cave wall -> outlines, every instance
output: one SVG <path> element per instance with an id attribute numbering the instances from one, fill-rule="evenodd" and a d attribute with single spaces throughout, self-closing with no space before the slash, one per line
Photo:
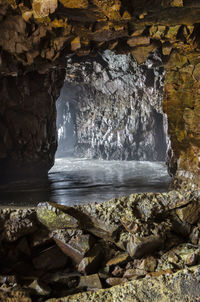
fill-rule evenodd
<path id="1" fill-rule="evenodd" d="M 165 90 L 164 109 L 168 116 L 169 124 L 169 134 L 171 138 L 171 150 L 169 153 L 169 166 L 173 175 L 176 170 L 175 184 L 178 185 L 186 183 L 190 179 L 193 186 L 195 185 L 199 185 L 200 179 L 200 132 L 199 128 L 200 114 L 200 60 L 198 54 L 194 54 L 175 52 L 171 56 L 167 68 Z"/>
<path id="2" fill-rule="evenodd" d="M 167 145 L 166 130 L 162 107 L 164 74 L 163 64 L 158 52 L 152 53 L 144 63 L 139 66 L 135 59 L 129 54 L 118 55 L 108 49 L 104 53 L 93 58 L 86 57 L 83 61 L 75 57 L 68 60 L 66 66 L 66 71 L 65 84 L 63 88 L 62 95 L 58 100 L 58 128 L 59 140 L 58 155 L 64 153 L 68 154 L 70 147 L 70 140 L 75 139 L 74 154 L 80 157 L 113 160 L 165 160 Z"/>
<path id="3" fill-rule="evenodd" d="M 0 169 L 2 177 L 7 176 L 45 175 L 54 163 L 54 156 L 57 146 L 56 119 L 56 110 L 55 103 L 60 91 L 64 77 L 64 72 L 61 70 L 51 70 L 46 74 L 40 74 L 36 72 L 30 72 L 25 75 L 14 77 L 13 76 L 1 77 L 0 82 L 0 101 L 1 105 L 0 122 Z"/>
<path id="4" fill-rule="evenodd" d="M 58 68 L 66 64 L 65 57 L 75 52 L 78 56 L 94 55 L 107 49 L 120 53 L 131 53 L 140 64 L 144 62 L 149 53 L 157 48 L 161 50 L 166 69 L 165 94 L 163 106 L 169 120 L 169 133 L 171 141 L 171 146 L 168 157 L 168 165 L 171 172 L 175 177 L 175 183 L 184 180 L 191 185 L 199 185 L 199 153 L 200 149 L 198 128 L 199 110 L 198 100 L 199 88 L 198 69 L 199 63 L 198 54 L 200 49 L 199 36 L 200 12 L 200 1 L 174 0 L 150 0 L 131 1 L 109 0 L 98 1 L 94 0 L 89 1 L 85 0 L 74 1 L 62 0 L 57 1 L 37 0 L 28 1 L 0 0 L 0 76 L 8 81 L 10 76 L 15 77 L 13 81 L 24 81 L 30 71 L 36 71 L 47 75 L 52 67 Z M 1 138 L 1 166 L 7 167 L 7 162 L 11 162 L 15 165 L 29 161 L 26 153 L 20 152 L 24 157 L 19 160 L 18 151 L 19 145 L 15 143 L 17 135 L 13 128 L 12 144 L 8 134 L 10 125 L 15 123 L 16 113 L 9 120 L 9 127 L 3 122 Z M 25 112 L 19 104 L 17 112 Z M 2 95 L 9 93 L 4 91 L 1 95 L 1 103 L 4 104 Z M 1 115 L 6 115 L 2 108 Z M 26 114 L 28 121 L 31 115 Z M 46 168 L 51 166 L 46 163 Z M 12 106 L 8 102 L 7 107 Z"/>

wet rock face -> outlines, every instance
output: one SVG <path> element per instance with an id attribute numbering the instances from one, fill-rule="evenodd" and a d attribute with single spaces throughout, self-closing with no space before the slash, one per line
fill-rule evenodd
<path id="1" fill-rule="evenodd" d="M 2 176 L 33 175 L 37 174 L 41 176 L 46 174 L 54 162 L 54 156 L 57 146 L 56 121 L 56 111 L 55 102 L 62 84 L 64 73 L 58 70 L 54 71 L 50 70 L 47 74 L 40 74 L 36 72 L 30 72 L 25 75 L 16 77 L 10 76 L 1 77 L 0 86 L 0 100 L 1 104 L 0 123 L 0 168 Z"/>
<path id="2" fill-rule="evenodd" d="M 107 50 L 100 56 L 93 58 L 88 58 L 81 62 L 75 58 L 69 59 L 67 63 L 65 83 L 63 88 L 61 97 L 58 100 L 58 124 L 59 144 L 58 153 L 62 151 L 70 149 L 70 139 L 73 137 L 74 142 L 75 154 L 81 157 L 122 160 L 165 160 L 165 157 L 167 145 L 166 140 L 165 117 L 163 116 L 162 105 L 164 74 L 164 70 L 161 59 L 158 53 L 152 53 L 145 62 L 140 66 L 131 55 L 118 55 L 111 51 Z"/>

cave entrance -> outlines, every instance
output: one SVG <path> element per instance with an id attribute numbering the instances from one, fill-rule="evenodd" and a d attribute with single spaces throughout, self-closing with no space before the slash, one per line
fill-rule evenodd
<path id="1" fill-rule="evenodd" d="M 63 203 L 76 203 L 96 201 L 98 202 L 137 192 L 160 191 L 166 191 L 170 181 L 165 163 L 167 148 L 169 141 L 167 134 L 167 120 L 162 109 L 164 70 L 160 56 L 157 52 L 151 54 L 144 64 L 138 65 L 132 55 L 116 54 L 108 50 L 95 57 L 87 57 L 83 60 L 75 56 L 70 58 L 67 63 L 65 81 L 57 103 L 57 114 L 58 146 L 55 165 L 48 176 L 56 182 L 55 189 L 59 196 L 57 201 Z M 54 178 L 59 174 L 59 191 L 58 182 Z"/>

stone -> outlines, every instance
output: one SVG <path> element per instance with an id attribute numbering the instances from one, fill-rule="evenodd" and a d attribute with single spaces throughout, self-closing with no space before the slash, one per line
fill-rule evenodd
<path id="1" fill-rule="evenodd" d="M 124 274 L 123 277 L 124 278 L 128 279 L 132 278 L 130 279 L 134 278 L 136 279 L 142 277 L 143 277 L 148 273 L 143 269 L 127 269 Z"/>
<path id="2" fill-rule="evenodd" d="M 56 0 L 50 0 L 52 1 L 44 0 L 33 0 L 32 6 L 33 10 L 33 14 L 35 18 L 42 18 L 48 16 L 50 14 L 54 13 L 58 5 L 58 1 Z"/>
<path id="3" fill-rule="evenodd" d="M 130 256 L 135 258 L 144 256 L 156 251 L 157 250 L 161 249 L 163 247 L 164 241 L 161 237 L 156 236 L 152 236 L 141 238 L 135 236 L 133 237 L 135 238 L 131 237 L 130 241 L 127 246 L 127 250 Z"/>
<path id="4" fill-rule="evenodd" d="M 170 55 L 170 54 L 172 50 L 172 45 L 169 43 L 164 43 L 162 46 L 162 51 L 163 55 L 167 56 Z"/>
<path id="5" fill-rule="evenodd" d="M 27 23 L 32 16 L 33 14 L 33 11 L 31 10 L 27 10 L 23 12 L 22 15 L 23 18 Z"/>
<path id="6" fill-rule="evenodd" d="M 11 212 L 9 219 L 7 219 L 4 225 L 4 237 L 6 241 L 15 241 L 21 237 L 32 233 L 37 229 L 36 221 L 36 217 L 34 212 L 32 209 L 24 210 L 25 211 L 21 210 L 18 209 L 18 210 Z"/>
<path id="7" fill-rule="evenodd" d="M 61 302 L 79 302 L 94 301 L 98 299 L 99 302 L 108 301 L 117 301 L 122 302 L 126 301 L 137 302 L 139 298 L 141 302 L 147 300 L 147 292 L 148 294 L 148 301 L 153 302 L 161 302 L 173 301 L 180 302 L 184 301 L 186 297 L 192 301 L 199 300 L 199 293 L 200 289 L 198 277 L 199 275 L 199 266 L 197 266 L 192 268 L 183 270 L 173 274 L 169 273 L 164 275 L 165 277 L 161 274 L 152 278 L 149 277 L 137 280 L 133 280 L 110 288 L 102 290 L 83 293 L 79 293 L 71 296 L 64 297 L 59 300 Z M 46 302 L 57 302 L 58 299 L 50 299 Z"/>
<path id="8" fill-rule="evenodd" d="M 80 9 L 84 9 L 88 7 L 88 0 L 79 0 L 81 1 L 77 0 L 59 0 L 63 5 L 64 7 L 73 9 L 76 8 Z"/>
<path id="9" fill-rule="evenodd" d="M 191 204 L 187 205 L 187 206 L 176 210 L 176 213 L 179 218 L 182 222 L 186 222 L 190 224 L 194 224 L 198 220 L 200 211 L 198 202 L 192 202 Z"/>
<path id="10" fill-rule="evenodd" d="M 35 268 L 39 270 L 45 270 L 49 271 L 55 269 L 59 269 L 65 267 L 68 261 L 68 259 L 60 250 L 57 246 L 53 246 L 43 251 L 37 256 L 34 257 L 32 261 Z"/>
<path id="11" fill-rule="evenodd" d="M 50 234 L 48 229 L 40 227 L 40 228 L 33 233 L 29 235 L 29 240 L 31 247 L 35 247 L 48 243 L 51 239 Z"/>
<path id="12" fill-rule="evenodd" d="M 75 39 L 71 41 L 71 50 L 74 51 L 75 51 L 81 48 L 80 37 L 76 37 Z"/>
<path id="13" fill-rule="evenodd" d="M 157 271 L 170 269 L 172 270 L 177 269 L 175 270 L 180 269 L 178 270 L 185 268 L 185 267 L 195 265 L 197 262 L 198 256 L 200 252 L 199 248 L 198 246 L 194 246 L 190 244 L 181 244 L 169 251 L 163 254 L 161 258 L 158 262 Z"/>
<path id="14" fill-rule="evenodd" d="M 52 235 L 56 243 L 65 254 L 71 258 L 77 263 L 81 263 L 80 262 L 88 251 L 90 250 L 93 245 L 95 241 L 94 237 L 92 237 L 92 235 L 82 233 L 84 232 L 80 230 L 75 231 L 74 234 L 70 234 L 70 229 L 67 233 L 67 230 L 63 229 L 65 230 L 60 229 L 62 230 L 57 230 L 52 233 Z"/>
<path id="15" fill-rule="evenodd" d="M 86 276 L 82 276 L 80 277 L 80 281 L 78 287 L 81 288 L 85 288 L 86 286 L 87 290 L 92 290 L 101 289 L 102 287 L 102 285 L 99 277 L 98 274 L 94 274 L 92 275 Z"/>
<path id="16" fill-rule="evenodd" d="M 117 265 L 119 265 L 127 262 L 129 258 L 129 254 L 127 253 L 121 253 L 119 254 L 113 258 L 108 261 L 107 260 L 106 266 Z"/>
<path id="17" fill-rule="evenodd" d="M 178 26 L 173 26 L 169 27 L 169 28 L 166 34 L 165 33 L 165 38 L 169 39 L 171 41 L 176 40 L 178 31 L 179 31 L 180 27 L 180 25 L 176 25 Z"/>
<path id="18" fill-rule="evenodd" d="M 135 47 L 140 46 L 149 45 L 150 43 L 150 38 L 147 36 L 136 36 L 134 37 L 133 37 L 127 40 L 127 44 L 131 47 Z"/>
<path id="19" fill-rule="evenodd" d="M 70 245 L 70 244 L 62 242 L 62 241 L 56 238 L 54 238 L 55 241 L 58 246 L 66 256 L 70 257 L 74 262 L 78 264 L 83 260 L 84 256 L 84 254 L 83 254 L 78 250 Z"/>
<path id="20" fill-rule="evenodd" d="M 144 270 L 148 272 L 152 272 L 155 271 L 157 264 L 157 260 L 152 256 L 148 257 L 147 257 L 143 260 L 142 261 L 139 267 L 138 268 L 142 270 Z"/>
<path id="21" fill-rule="evenodd" d="M 49 287 L 48 289 L 48 286 L 40 284 L 37 280 L 34 280 L 29 286 L 29 288 L 34 289 L 38 295 L 43 296 L 49 295 L 51 291 Z"/>
<path id="22" fill-rule="evenodd" d="M 132 50 L 131 49 L 131 53 L 136 60 L 137 60 L 138 64 L 140 64 L 144 63 L 147 59 L 148 55 L 155 50 L 155 46 L 151 44 L 147 46 L 143 46 L 137 47 Z"/>
<path id="23" fill-rule="evenodd" d="M 199 244 L 200 236 L 200 231 L 199 227 L 194 227 L 190 233 L 190 235 L 189 235 L 191 243 L 196 245 Z"/>
<path id="24" fill-rule="evenodd" d="M 25 237 L 21 239 L 17 246 L 17 249 L 24 254 L 30 256 L 31 254 L 31 252 L 29 244 L 26 238 Z"/>
<path id="25" fill-rule="evenodd" d="M 1 284 L 6 282 L 7 278 L 8 277 L 4 276 L 0 275 L 0 282 Z"/>
<path id="26" fill-rule="evenodd" d="M 164 38 L 166 31 L 166 26 L 160 25 L 159 26 L 153 25 L 152 27 L 151 25 L 150 32 L 150 36 L 155 39 L 160 39 Z"/>
<path id="27" fill-rule="evenodd" d="M 27 291 L 20 289 L 15 289 L 13 290 L 8 291 L 6 290 L 1 290 L 0 293 L 0 300 L 3 301 L 15 301 L 28 302 L 32 302 L 32 298 L 31 298 L 29 293 Z"/>
<path id="28" fill-rule="evenodd" d="M 115 286 L 123 283 L 127 281 L 125 278 L 109 277 L 111 278 L 106 279 L 106 283 L 111 286 Z"/>
<path id="29" fill-rule="evenodd" d="M 116 266 L 115 266 L 112 272 L 112 275 L 116 277 L 122 277 L 123 275 L 123 270 L 124 272 L 123 268 L 118 265 Z"/>
<path id="30" fill-rule="evenodd" d="M 194 253 L 193 253 L 189 255 L 186 260 L 186 264 L 189 266 L 193 266 L 197 263 L 198 255 Z"/>
<path id="31" fill-rule="evenodd" d="M 174 7 L 183 7 L 184 5 L 183 0 L 172 0 L 170 3 L 171 6 Z"/>
<path id="32" fill-rule="evenodd" d="M 63 212 L 56 208 L 51 206 L 47 203 L 42 203 L 37 206 L 37 216 L 38 220 L 50 230 L 53 230 L 66 228 L 77 228 L 78 226 L 78 221 L 73 217 Z"/>
<path id="33" fill-rule="evenodd" d="M 78 271 L 83 273 L 90 274 L 96 273 L 98 270 L 100 268 L 103 257 L 102 250 L 101 251 L 101 246 L 96 245 L 88 252 L 87 257 L 83 258 L 81 262 L 79 263 L 78 267 Z"/>

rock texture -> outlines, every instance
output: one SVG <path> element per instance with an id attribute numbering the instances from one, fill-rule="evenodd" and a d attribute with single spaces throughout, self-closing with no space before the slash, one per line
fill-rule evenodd
<path id="1" fill-rule="evenodd" d="M 184 302 L 188 301 L 188 298 L 191 301 L 196 301 L 200 298 L 199 291 L 200 289 L 198 280 L 199 278 L 199 267 L 196 267 L 191 270 L 187 269 L 177 273 L 171 276 L 169 274 L 156 277 L 151 279 L 147 278 L 145 279 L 132 281 L 124 284 L 113 287 L 107 290 L 102 290 L 85 293 L 77 294 L 73 296 L 69 297 L 65 297 L 60 299 L 50 299 L 46 301 L 51 302 L 75 302 L 82 301 L 84 302 L 89 301 L 93 302 L 94 301 L 105 302 L 110 301 L 117 302 L 117 301 L 121 302 L 125 301 L 129 302 L 145 301 L 154 302 L 165 302 L 169 301 Z"/>
<path id="2" fill-rule="evenodd" d="M 0 81 L 0 100 L 1 104 L 0 123 L 0 163 L 1 177 L 10 176 L 14 177 L 28 175 L 35 175 L 42 176 L 47 174 L 47 172 L 52 166 L 54 162 L 54 156 L 57 146 L 56 121 L 56 110 L 55 103 L 62 85 L 64 74 L 64 70 L 51 70 L 46 74 L 40 74 L 36 72 L 30 72 L 25 75 L 14 77 L 2 77 Z"/>
<path id="3" fill-rule="evenodd" d="M 164 109 L 169 121 L 169 132 L 171 143 L 171 147 L 168 158 L 169 169 L 175 177 L 175 185 L 185 186 L 185 181 L 191 185 L 199 185 L 199 133 L 198 129 L 199 109 L 198 99 L 199 89 L 199 60 L 198 56 L 199 46 L 199 37 L 200 7 L 198 1 L 180 0 L 130 1 L 111 0 L 93 1 L 67 1 L 63 0 L 57 1 L 36 0 L 31 1 L 0 0 L 0 70 L 2 83 L 10 77 L 16 76 L 19 81 L 21 76 L 26 78 L 30 70 L 48 74 L 50 67 L 65 66 L 65 56 L 74 53 L 79 56 L 94 55 L 98 52 L 107 49 L 122 53 L 132 53 L 139 63 L 144 62 L 149 53 L 158 47 L 163 54 L 163 60 L 166 70 Z M 5 136 L 1 134 L 2 165 L 8 174 L 10 170 L 7 161 L 16 166 L 19 160 L 18 149 L 14 144 L 13 153 L 6 150 L 11 150 L 11 139 L 8 134 L 8 126 L 4 127 L 3 133 L 6 133 L 6 146 L 4 142 Z M 39 167 L 47 171 L 54 159 L 47 159 L 44 163 L 42 154 L 38 154 L 34 147 L 30 158 L 38 157 Z M 22 155 L 25 163 L 29 161 L 29 152 Z M 21 104 L 17 107 L 17 112 L 24 112 Z M 26 145 L 32 148 L 33 143 L 32 138 Z M 17 141 L 18 135 L 14 132 L 12 140 Z M 16 111 L 11 118 L 12 125 L 16 116 Z M 12 103 L 9 99 L 7 103 L 8 108 Z M 50 149 L 47 156 L 52 157 Z M 31 118 L 26 113 L 26 119 Z M 45 142 L 51 141 L 51 136 Z"/>
<path id="4" fill-rule="evenodd" d="M 57 105 L 59 118 L 58 123 L 59 143 L 58 154 L 63 155 L 65 149 L 68 154 L 70 149 L 76 149 L 70 151 L 80 157 L 103 159 L 126 160 L 165 160 L 167 144 L 166 139 L 167 131 L 166 126 L 167 122 L 162 109 L 164 73 L 163 65 L 159 53 L 155 53 L 148 57 L 147 61 L 143 64 L 139 66 L 135 60 L 131 55 L 116 55 L 114 52 L 107 50 L 102 55 L 95 58 L 91 58 L 87 57 L 83 62 L 77 62 L 75 57 L 67 61 L 65 83 Z"/>
<path id="5" fill-rule="evenodd" d="M 173 190 L 167 193 L 150 193 L 134 194 L 121 198 L 108 201 L 102 204 L 90 204 L 81 206 L 67 207 L 50 203 L 40 203 L 36 209 L 0 209 L 0 298 L 5 301 L 117 301 L 199 301 L 200 243 L 200 214 L 199 210 L 200 198 L 199 189 L 189 192 L 182 190 L 177 191 Z"/>

